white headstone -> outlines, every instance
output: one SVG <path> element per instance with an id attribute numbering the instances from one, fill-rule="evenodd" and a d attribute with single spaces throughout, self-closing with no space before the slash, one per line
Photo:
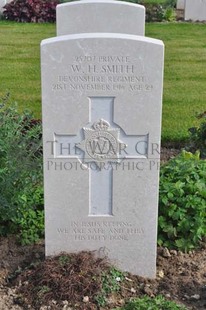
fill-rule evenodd
<path id="1" fill-rule="evenodd" d="M 0 12 L 1 14 L 4 10 L 3 7 L 8 3 L 12 1 L 13 0 L 0 0 Z"/>
<path id="2" fill-rule="evenodd" d="M 85 33 L 83 34 L 67 35 L 49 39 L 43 41 L 41 47 L 42 87 L 44 157 L 46 240 L 46 255 L 53 255 L 62 252 L 76 252 L 84 250 L 96 250 L 99 255 L 108 255 L 112 262 L 123 270 L 147 277 L 155 277 L 156 267 L 157 220 L 158 200 L 159 154 L 161 123 L 161 113 L 163 70 L 163 45 L 161 41 L 139 36 L 113 33 Z"/>
<path id="3" fill-rule="evenodd" d="M 146 7 L 126 2 L 107 0 L 85 0 L 81 1 L 77 1 L 63 4 L 57 6 L 57 35 L 75 34 L 80 33 L 97 33 L 101 32 L 106 33 L 121 33 L 139 35 L 144 35 L 145 27 L 145 8 Z"/>
<path id="4" fill-rule="evenodd" d="M 185 0 L 185 20 L 200 21 L 206 21 L 206 0 Z"/>
<path id="5" fill-rule="evenodd" d="M 185 8 L 185 0 L 177 0 L 177 3 L 176 8 L 179 10 L 184 10 Z"/>

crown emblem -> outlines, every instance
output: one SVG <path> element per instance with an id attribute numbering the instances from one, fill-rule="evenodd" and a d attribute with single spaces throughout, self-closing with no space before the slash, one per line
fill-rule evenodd
<path id="1" fill-rule="evenodd" d="M 98 120 L 100 121 L 94 123 L 92 127 L 96 130 L 98 131 L 103 130 L 108 130 L 108 129 L 110 126 L 110 124 L 106 121 L 102 119 Z"/>
<path id="2" fill-rule="evenodd" d="M 102 167 L 102 163 L 106 163 L 115 162 L 119 163 L 121 156 L 121 151 L 126 148 L 126 144 L 125 144 L 119 140 L 120 129 L 111 127 L 109 122 L 102 118 L 93 123 L 92 128 L 83 127 L 84 135 L 84 139 L 79 144 L 75 145 L 80 149 L 85 152 L 86 163 L 95 162 L 96 165 L 101 171 Z"/>

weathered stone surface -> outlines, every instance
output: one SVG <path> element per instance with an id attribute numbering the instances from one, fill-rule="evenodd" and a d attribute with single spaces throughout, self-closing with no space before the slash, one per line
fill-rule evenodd
<path id="1" fill-rule="evenodd" d="M 81 1 L 77 1 L 63 4 L 57 6 L 57 36 L 69 34 L 102 32 L 105 33 L 121 33 L 137 35 L 144 35 L 145 25 L 145 10 L 144 6 L 139 5 L 126 2 L 107 0 L 85 0 Z"/>
<path id="2" fill-rule="evenodd" d="M 177 3 L 176 8 L 179 10 L 184 10 L 185 8 L 185 0 L 177 0 Z"/>
<path id="3" fill-rule="evenodd" d="M 13 0 L 0 0 L 0 12 L 1 14 L 4 10 L 3 7 L 8 3 L 12 1 Z"/>
<path id="4" fill-rule="evenodd" d="M 206 0 L 185 0 L 185 20 L 200 21 L 206 21 Z"/>
<path id="5" fill-rule="evenodd" d="M 43 41 L 41 48 L 44 160 L 45 189 L 46 231 L 46 255 L 52 255 L 63 251 L 76 252 L 83 250 L 95 250 L 101 255 L 107 254 L 111 261 L 123 270 L 147 277 L 154 277 L 156 270 L 156 247 L 158 196 L 159 156 L 163 70 L 163 43 L 158 40 L 133 35 L 104 33 L 93 33 L 61 36 Z"/>

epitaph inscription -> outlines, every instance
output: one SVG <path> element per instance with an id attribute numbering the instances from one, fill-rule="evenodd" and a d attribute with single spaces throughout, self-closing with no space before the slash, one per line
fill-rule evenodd
<path id="1" fill-rule="evenodd" d="M 87 222 L 78 222 L 74 221 L 69 223 L 68 227 L 64 228 L 57 228 L 57 233 L 60 234 L 66 235 L 71 238 L 75 241 L 84 241 L 97 240 L 102 241 L 106 240 L 113 241 L 123 241 L 127 242 L 128 241 L 136 236 L 141 236 L 145 233 L 142 227 L 138 227 L 129 222 L 114 222 L 116 221 L 110 222 L 95 222 L 91 221 Z"/>

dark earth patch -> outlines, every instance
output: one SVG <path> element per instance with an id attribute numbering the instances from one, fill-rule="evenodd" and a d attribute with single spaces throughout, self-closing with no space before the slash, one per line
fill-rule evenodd
<path id="1" fill-rule="evenodd" d="M 89 310 L 96 309 L 113 309 L 124 304 L 125 301 L 131 297 L 147 295 L 152 297 L 161 294 L 167 298 L 175 301 L 180 304 L 185 304 L 189 309 L 200 310 L 206 309 L 206 243 L 203 242 L 200 249 L 186 254 L 179 251 L 158 248 L 157 267 L 157 278 L 153 280 L 146 279 L 128 274 L 119 282 L 120 286 L 120 290 L 109 294 L 107 299 L 108 305 L 101 308 L 97 306 L 95 298 L 102 286 L 100 279 L 100 275 L 101 271 L 107 272 L 109 267 L 108 262 L 104 259 L 95 258 L 95 253 L 85 252 L 70 255 L 62 254 L 60 257 L 44 260 L 44 247 L 43 242 L 33 246 L 20 246 L 16 241 L 14 237 L 0 238 L 0 259 L 1 263 L 0 276 L 0 309 L 4 310 L 17 309 L 69 309 Z"/>

